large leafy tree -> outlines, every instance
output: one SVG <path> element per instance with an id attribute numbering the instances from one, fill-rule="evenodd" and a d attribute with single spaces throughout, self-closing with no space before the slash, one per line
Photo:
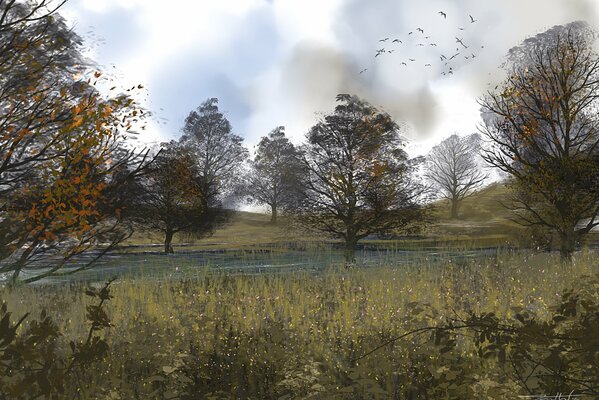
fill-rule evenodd
<path id="1" fill-rule="evenodd" d="M 484 154 L 484 160 L 508 174 L 514 195 L 513 209 L 516 221 L 526 226 L 541 226 L 553 230 L 560 238 L 560 252 L 565 260 L 569 259 L 582 237 L 599 224 L 599 120 L 597 116 L 599 93 L 599 58 L 593 48 L 593 34 L 585 25 L 576 24 L 567 26 L 559 26 L 526 41 L 511 51 L 511 71 L 502 86 L 481 100 L 485 123 L 483 131 L 490 145 Z"/>
<path id="2" fill-rule="evenodd" d="M 241 172 L 241 167 L 248 157 L 248 151 L 243 145 L 243 138 L 233 133 L 231 125 L 225 116 L 218 110 L 218 99 L 210 98 L 201 104 L 197 109 L 190 112 L 186 119 L 182 129 L 183 135 L 181 139 L 181 143 L 191 148 L 195 155 L 200 172 L 204 179 L 202 193 L 208 193 L 212 191 L 209 196 L 225 196 L 231 192 Z"/>
<path id="3" fill-rule="evenodd" d="M 269 133 L 268 136 L 262 137 L 259 143 L 247 177 L 246 189 L 251 201 L 269 206 L 271 210 L 271 222 L 276 223 L 279 211 L 293 206 L 298 201 L 298 189 L 301 182 L 303 169 L 300 152 L 285 136 L 284 127 L 278 127 Z"/>
<path id="4" fill-rule="evenodd" d="M 24 281 L 33 281 L 49 275 L 61 273 L 70 260 L 91 249 L 97 250 L 91 262 L 81 264 L 70 272 L 89 267 L 104 253 L 118 244 L 131 233 L 130 227 L 120 219 L 123 197 L 116 194 L 146 165 L 146 155 L 124 147 L 126 132 L 143 113 L 129 97 L 122 95 L 106 98 L 93 86 L 102 73 L 90 71 L 80 54 L 81 41 L 66 25 L 49 2 L 38 3 L 9 1 L 0 3 L 0 274 L 10 274 L 12 280 L 17 280 L 24 271 L 29 272 Z"/>
<path id="5" fill-rule="evenodd" d="M 311 228 L 344 240 L 346 260 L 353 261 L 356 242 L 370 235 L 392 232 L 396 230 L 409 228 L 425 214 L 418 201 L 421 191 L 412 176 L 413 168 L 403 147 L 404 142 L 399 133 L 399 127 L 388 114 L 381 111 L 355 96 L 343 94 L 337 96 L 337 105 L 333 113 L 328 114 L 306 134 L 307 143 L 304 147 L 304 166 L 307 174 L 302 192 L 302 200 L 298 207 L 298 221 Z"/>
<path id="6" fill-rule="evenodd" d="M 206 185 L 198 167 L 194 153 L 187 147 L 183 146 L 177 142 L 173 141 L 168 143 L 164 143 L 144 177 L 139 181 L 133 206 L 129 208 L 128 216 L 142 226 L 164 234 L 164 253 L 173 253 L 172 241 L 175 234 L 182 232 L 199 236 L 210 234 L 217 223 L 222 221 L 227 213 L 223 210 L 214 190 L 205 190 Z"/>
<path id="7" fill-rule="evenodd" d="M 463 137 L 454 134 L 444 140 L 432 149 L 427 156 L 425 177 L 432 183 L 440 198 L 448 199 L 451 203 L 450 218 L 458 218 L 458 212 L 462 200 L 472 194 L 483 185 L 487 176 L 482 170 L 479 160 L 480 146 L 480 135 L 476 134 Z"/>

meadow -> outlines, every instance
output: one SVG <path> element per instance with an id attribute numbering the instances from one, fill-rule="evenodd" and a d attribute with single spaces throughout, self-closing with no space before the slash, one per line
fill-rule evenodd
<path id="1" fill-rule="evenodd" d="M 112 326 L 102 333 L 111 349 L 106 358 L 77 373 L 69 383 L 63 398 L 102 399 L 232 399 L 236 398 L 273 399 L 333 398 L 350 399 L 484 398 L 501 399 L 527 394 L 499 360 L 476 356 L 477 343 L 471 334 L 459 334 L 443 344 L 426 330 L 389 344 L 361 359 L 364 354 L 389 340 L 410 331 L 437 326 L 472 315 L 493 314 L 500 321 L 512 321 L 517 313 L 527 312 L 540 321 L 550 321 L 555 313 L 551 307 L 561 301 L 564 290 L 590 282 L 599 272 L 595 253 L 588 251 L 577 254 L 572 265 L 563 265 L 554 254 L 505 251 L 494 257 L 454 262 L 450 260 L 350 269 L 332 266 L 319 273 L 301 272 L 233 275 L 204 270 L 180 279 L 118 279 L 111 286 L 112 299 L 105 306 Z M 51 316 L 64 336 L 58 348 L 68 354 L 67 338 L 85 338 L 89 329 L 84 309 L 94 300 L 84 294 L 85 282 L 55 285 L 30 285 L 0 292 L 0 296 L 16 317 L 42 308 Z M 594 297 L 598 305 L 599 286 L 594 284 Z"/>
<path id="2" fill-rule="evenodd" d="M 347 269 L 334 242 L 296 233 L 285 224 L 271 225 L 266 215 L 239 212 L 233 221 L 205 239 L 177 238 L 175 255 L 158 255 L 160 235 L 136 235 L 120 253 L 110 257 L 96 270 L 38 284 L 0 289 L 0 297 L 15 320 L 31 312 L 16 335 L 40 328 L 33 322 L 49 315 L 59 335 L 51 338 L 49 350 L 65 359 L 81 353 L 93 319 L 110 327 L 91 332 L 106 341 L 108 351 L 98 360 L 89 355 L 83 368 L 68 373 L 60 399 L 502 399 L 541 393 L 580 393 L 593 398 L 599 389 L 599 337 L 599 263 L 592 246 L 576 253 L 572 264 L 562 263 L 557 253 L 521 248 L 528 232 L 507 221 L 497 201 L 506 195 L 502 186 L 492 185 L 465 202 L 461 220 L 447 219 L 447 205 L 439 203 L 433 212 L 436 222 L 422 236 L 365 241 L 356 265 Z M 114 273 L 120 276 L 110 285 L 110 295 L 101 313 L 90 314 L 98 296 L 89 296 L 89 288 L 98 288 Z M 0 322 L 0 356 L 2 352 L 2 326 Z"/>

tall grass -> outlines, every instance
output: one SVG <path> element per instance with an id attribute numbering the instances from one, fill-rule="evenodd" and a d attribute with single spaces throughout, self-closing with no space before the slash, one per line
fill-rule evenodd
<path id="1" fill-rule="evenodd" d="M 171 395 L 184 398 L 182 388 L 196 392 L 197 398 L 211 393 L 216 398 L 302 398 L 312 395 L 328 398 L 366 395 L 383 398 L 398 398 L 409 389 L 403 368 L 407 359 L 419 354 L 435 366 L 438 356 L 418 353 L 418 341 L 413 340 L 383 349 L 358 363 L 352 360 L 390 338 L 421 326 L 430 325 L 456 314 L 471 312 L 492 312 L 503 318 L 509 317 L 513 306 L 520 306 L 544 318 L 563 291 L 583 276 L 599 272 L 595 253 L 577 254 L 572 265 L 563 265 L 556 256 L 545 254 L 506 253 L 493 258 L 454 262 L 422 261 L 403 265 L 387 265 L 363 269 L 331 267 L 317 274 L 305 271 L 280 274 L 227 275 L 202 269 L 195 274 L 175 279 L 123 279 L 113 284 L 113 298 L 108 307 L 113 326 L 108 333 L 112 351 L 109 359 L 89 375 L 80 398 L 167 398 Z M 83 295 L 81 282 L 72 284 L 27 286 L 0 292 L 0 296 L 17 316 L 33 310 L 47 309 L 62 330 L 72 336 L 83 336 L 87 330 L 84 312 L 88 299 Z M 465 344 L 460 351 L 469 351 Z"/>

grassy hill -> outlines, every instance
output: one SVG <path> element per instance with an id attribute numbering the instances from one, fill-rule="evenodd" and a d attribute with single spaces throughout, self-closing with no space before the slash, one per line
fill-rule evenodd
<path id="1" fill-rule="evenodd" d="M 429 231 L 429 236 L 451 240 L 457 240 L 466 241 L 470 240 L 494 242 L 514 242 L 524 234 L 524 228 L 509 220 L 510 212 L 502 205 L 509 197 L 508 189 L 502 183 L 494 183 L 485 187 L 463 201 L 459 211 L 459 219 L 450 219 L 450 201 L 439 201 L 434 204 L 433 216 L 436 222 Z"/>
<path id="2" fill-rule="evenodd" d="M 420 237 L 404 238 L 398 242 L 394 241 L 393 246 L 399 245 L 408 247 L 417 246 L 439 246 L 448 245 L 460 247 L 472 247 L 505 245 L 510 246 L 529 241 L 531 232 L 509 220 L 510 212 L 501 204 L 509 198 L 508 190 L 502 183 L 493 183 L 464 200 L 460 209 L 460 218 L 454 221 L 450 217 L 450 205 L 448 201 L 438 201 L 433 204 L 433 222 Z M 313 243 L 321 243 L 328 240 L 322 235 L 308 235 L 289 227 L 283 216 L 277 224 L 271 224 L 269 215 L 257 213 L 236 211 L 229 224 L 216 230 L 212 236 L 200 240 L 176 234 L 174 243 L 176 247 L 187 246 L 194 249 L 217 249 L 270 247 L 279 245 L 283 246 L 289 243 L 301 243 L 310 247 Z M 138 232 L 125 244 L 134 245 L 159 245 L 164 240 L 160 234 L 149 232 Z"/>

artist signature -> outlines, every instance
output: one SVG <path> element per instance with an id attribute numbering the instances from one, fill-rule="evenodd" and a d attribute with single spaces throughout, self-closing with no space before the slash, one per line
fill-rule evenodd
<path id="1" fill-rule="evenodd" d="M 562 400 L 577 399 L 581 399 L 585 396 L 581 395 L 577 395 L 573 393 L 575 392 L 572 392 L 568 394 L 557 393 L 559 394 L 551 395 L 537 395 L 519 396 L 519 398 L 524 398 L 536 400 Z"/>

